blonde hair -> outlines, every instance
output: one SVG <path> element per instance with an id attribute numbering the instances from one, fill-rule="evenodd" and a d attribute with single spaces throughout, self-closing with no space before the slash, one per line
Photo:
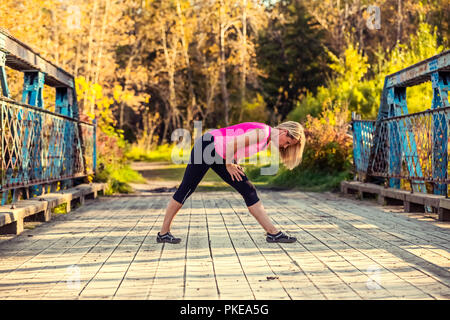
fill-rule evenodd
<path id="1" fill-rule="evenodd" d="M 277 129 L 284 129 L 288 131 L 291 136 L 299 142 L 284 149 L 279 148 L 279 151 L 282 163 L 290 170 L 296 167 L 301 163 L 303 155 L 304 148 L 306 142 L 305 131 L 303 127 L 300 123 L 293 121 L 287 121 L 280 124 L 275 127 Z"/>

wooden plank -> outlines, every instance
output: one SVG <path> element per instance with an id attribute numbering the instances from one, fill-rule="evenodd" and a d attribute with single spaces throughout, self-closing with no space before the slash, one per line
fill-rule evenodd
<path id="1" fill-rule="evenodd" d="M 14 208 L 12 208 L 11 204 L 2 206 L 0 208 L 0 234 L 20 234 L 23 230 L 23 220 L 27 217 L 38 213 L 47 211 L 48 204 L 44 201 L 30 200 L 21 200 L 14 204 Z"/>
<path id="2" fill-rule="evenodd" d="M 365 193 L 376 194 L 378 203 L 382 205 L 399 204 L 404 205 L 405 212 L 425 212 L 425 206 L 430 206 L 438 209 L 439 216 L 439 220 L 444 221 L 450 220 L 450 215 L 446 207 L 450 207 L 450 202 L 442 196 L 430 194 L 412 193 L 408 191 L 391 188 L 386 188 L 373 184 L 356 181 L 341 181 L 341 193 L 357 193 L 360 200 L 363 199 Z M 401 204 L 396 202 L 401 201 Z M 355 190 L 352 192 L 349 190 Z"/>
<path id="3" fill-rule="evenodd" d="M 218 299 L 218 290 L 211 256 L 209 246 L 209 232 L 206 217 L 205 203 L 203 201 L 201 193 L 195 193 L 191 195 L 192 199 L 192 204 L 190 224 L 189 238 L 186 256 L 185 285 L 184 299 L 193 300 L 202 299 Z"/>
<path id="4" fill-rule="evenodd" d="M 9 272 L 2 279 L 2 283 L 9 283 L 9 290 L 5 290 L 0 293 L 1 297 L 8 297 L 13 298 L 28 295 L 33 296 L 36 290 L 40 293 L 36 297 L 42 297 L 42 292 L 61 281 L 57 275 L 62 273 L 64 278 L 67 267 L 73 264 L 59 264 L 59 257 L 66 255 L 66 257 L 76 252 L 80 248 L 84 248 L 85 242 L 91 243 L 94 239 L 91 233 L 101 228 L 97 220 L 90 224 L 78 219 L 82 212 L 78 212 L 73 214 L 68 222 L 63 219 L 56 219 L 35 231 L 35 237 L 42 237 L 48 241 L 39 241 L 39 247 L 36 246 L 29 251 L 20 254 L 26 258 L 26 261 L 19 260 L 20 265 L 11 267 L 11 264 L 0 266 L 4 270 L 9 267 Z M 114 211 L 107 211 L 106 221 L 113 221 Z M 44 283 L 44 287 L 41 280 L 46 275 L 53 278 L 49 281 Z M 101 211 L 92 210 L 91 213 L 97 216 Z M 67 291 L 67 284 L 64 282 L 65 291 Z M 114 205 L 109 205 L 110 208 L 115 208 Z M 39 251 L 35 249 L 43 248 Z"/>
<path id="5" fill-rule="evenodd" d="M 232 240 L 229 235 L 228 230 L 220 211 L 216 198 L 223 197 L 224 194 L 219 192 L 203 193 L 203 200 L 205 205 L 205 209 L 207 213 L 207 218 L 210 252 L 214 266 L 215 276 L 219 292 L 219 299 L 232 300 L 238 299 L 249 300 L 255 299 L 255 296 L 247 278 L 246 271 L 243 267 Z"/>
<path id="6" fill-rule="evenodd" d="M 39 230 L 39 234 L 36 234 L 26 240 L 22 237 L 16 237 L 7 242 L 0 244 L 0 265 L 14 270 L 34 256 L 39 254 L 44 250 L 51 246 L 55 245 L 59 242 L 63 241 L 70 236 L 73 232 L 62 232 L 58 235 L 58 228 L 55 233 L 49 230 L 50 226 L 45 225 Z M 95 212 L 89 211 L 86 212 L 87 207 L 83 207 L 76 211 L 75 215 L 83 213 L 89 216 L 91 213 L 95 214 Z M 51 227 L 55 228 L 54 223 Z M 3 278 L 0 274 L 0 280 Z M 29 233 L 30 232 L 25 231 L 25 233 Z M 60 236 L 61 233 L 64 236 Z"/>
<path id="7" fill-rule="evenodd" d="M 297 260 L 297 263 L 306 270 L 315 284 L 325 296 L 328 299 L 356 299 L 367 298 L 369 295 L 365 282 L 367 278 L 362 272 L 341 255 L 337 249 L 344 250 L 350 249 L 346 244 L 337 242 L 333 239 L 323 239 L 328 229 L 334 229 L 335 227 L 323 222 L 316 215 L 312 220 L 304 211 L 297 208 L 295 202 L 293 205 L 290 199 L 286 199 L 284 204 L 280 204 L 277 200 L 265 200 L 266 206 L 270 204 L 271 216 L 281 225 L 284 230 L 289 230 L 295 236 L 299 235 L 299 242 L 303 247 L 305 252 L 309 257 L 309 263 L 304 263 L 301 258 Z M 293 251 L 292 256 L 295 256 L 295 252 L 289 245 L 282 245 L 287 250 Z M 321 272 L 317 272 L 315 268 L 321 270 Z M 372 294 L 372 298 L 377 297 Z M 294 232 L 296 229 L 301 231 Z M 380 295 L 384 297 L 387 295 Z"/>
<path id="8" fill-rule="evenodd" d="M 157 300 L 164 299 L 182 299 L 184 291 L 184 283 L 187 245 L 189 239 L 190 219 L 192 203 L 192 198 L 188 198 L 177 214 L 173 222 L 171 232 L 173 235 L 182 239 L 181 243 L 175 244 L 169 244 L 167 243 L 159 244 L 162 248 L 162 253 L 158 261 L 152 284 L 148 292 L 147 299 Z"/>
<path id="9" fill-rule="evenodd" d="M 67 212 L 71 211 L 70 205 L 72 201 L 83 197 L 88 195 L 92 193 L 104 192 L 106 186 L 102 183 L 98 183 L 94 184 L 85 184 L 79 185 L 73 188 L 68 189 L 57 192 L 48 193 L 34 198 L 43 201 L 48 202 L 49 207 L 53 208 L 62 204 L 67 203 Z"/>
<path id="10" fill-rule="evenodd" d="M 23 231 L 23 219 L 36 214 L 44 213 L 41 218 L 45 221 L 50 220 L 49 210 L 61 204 L 66 203 L 68 204 L 68 211 L 70 211 L 70 202 L 75 199 L 82 197 L 87 194 L 100 190 L 104 190 L 104 184 L 94 184 L 90 185 L 82 185 L 57 193 L 53 193 L 47 194 L 30 199 L 17 201 L 14 205 L 9 204 L 0 207 L 0 226 L 3 232 L 0 232 L 0 234 L 10 233 L 19 234 Z"/>
<path id="11" fill-rule="evenodd" d="M 392 234 L 399 238 L 406 239 L 413 244 L 420 242 L 432 243 L 436 247 L 434 250 L 450 260 L 450 255 L 447 250 L 450 250 L 450 244 L 448 240 L 450 233 L 449 231 L 433 225 L 431 224 L 406 218 L 400 214 L 395 213 L 369 203 L 363 206 L 350 200 L 343 202 L 337 198 L 335 200 L 327 201 L 330 205 L 341 205 L 346 208 L 354 210 L 359 209 L 358 213 L 365 219 L 369 218 L 376 222 L 385 232 Z"/>
<path id="12" fill-rule="evenodd" d="M 149 202 L 141 198 L 133 198 L 127 200 L 132 203 L 131 209 L 127 213 L 127 217 L 120 220 L 120 226 L 117 233 L 120 240 L 117 244 L 109 246 L 110 250 L 110 254 L 104 259 L 101 265 L 95 272 L 95 274 L 84 287 L 80 295 L 80 299 L 100 299 L 104 298 L 111 299 L 116 293 L 118 288 L 121 284 L 126 273 L 145 239 L 149 234 L 148 221 L 144 218 L 148 215 L 148 211 L 153 209 L 153 205 L 156 205 L 157 201 Z"/>
<path id="13" fill-rule="evenodd" d="M 364 250 L 372 249 L 369 243 L 359 240 L 353 243 L 349 235 L 341 231 L 339 227 L 331 222 L 329 218 L 320 219 L 316 217 L 327 213 L 318 208 L 316 213 L 304 208 L 311 208 L 307 205 L 298 208 L 301 210 L 286 209 L 283 214 L 286 222 L 293 221 L 296 225 L 297 217 L 296 211 L 301 211 L 301 218 L 311 225 L 304 231 L 323 246 L 314 253 L 334 271 L 337 275 L 363 299 L 387 299 L 398 297 L 384 281 L 389 275 L 389 270 L 383 268 L 378 262 L 379 259 L 375 259 L 363 253 Z M 289 208 L 294 208 L 298 206 L 298 201 L 289 202 Z M 404 290 L 408 284 L 405 282 L 403 286 Z"/>
<path id="14" fill-rule="evenodd" d="M 291 299 L 299 299 L 303 300 L 312 299 L 323 299 L 326 297 L 323 294 L 305 273 L 299 264 L 289 256 L 283 247 L 278 244 L 268 243 L 266 240 L 266 234 L 264 230 L 250 213 L 248 209 L 242 201 L 242 197 L 236 193 L 232 193 L 236 200 L 230 202 L 235 212 L 236 216 L 241 222 L 257 247 L 269 265 L 272 271 L 277 276 L 274 280 L 279 281 L 286 292 Z M 265 207 L 271 216 L 274 212 L 272 208 Z M 261 201 L 266 204 L 264 196 L 260 195 Z"/>
<path id="15" fill-rule="evenodd" d="M 442 198 L 441 200 L 440 198 L 439 206 L 440 208 L 449 209 L 450 209 L 450 199 L 446 198 Z"/>
<path id="16" fill-rule="evenodd" d="M 449 232 L 439 227 L 434 226 L 431 224 L 420 222 L 414 220 L 406 217 L 402 214 L 392 212 L 390 208 L 384 208 L 369 202 L 361 204 L 363 203 L 349 199 L 343 199 L 337 196 L 331 194 L 316 196 L 313 194 L 307 193 L 313 198 L 317 199 L 317 202 L 323 201 L 323 198 L 326 197 L 326 202 L 331 206 L 339 206 L 357 209 L 357 207 L 361 209 L 358 216 L 361 221 L 371 219 L 382 225 L 388 229 L 396 229 L 401 228 L 402 232 L 411 234 L 412 235 L 416 235 L 420 234 L 422 236 L 429 237 L 427 239 L 432 241 L 440 239 L 447 243 L 446 239 L 447 239 Z"/>
<path id="17" fill-rule="evenodd" d="M 54 232 L 49 228 L 58 226 L 61 221 L 62 220 L 66 219 L 66 216 L 59 216 L 58 221 L 50 222 L 50 224 L 42 225 L 38 233 L 35 233 L 32 238 L 24 238 L 25 234 L 21 237 L 17 237 L 0 245 L 0 265 L 9 267 L 10 268 L 17 268 L 31 258 L 39 254 L 49 247 L 58 245 L 58 242 L 64 241 L 67 238 L 71 238 L 74 229 L 69 227 L 70 232 L 62 232 L 58 233 L 58 229 Z M 89 208 L 81 207 L 74 214 L 73 219 L 80 214 L 85 214 L 88 216 L 92 214 L 98 214 L 95 212 L 89 211 Z M 80 228 L 90 228 L 89 223 L 87 223 L 85 227 L 84 225 Z M 31 233 L 31 229 L 24 232 L 30 234 Z M 104 200 L 98 201 L 103 203 Z M 0 281 L 2 278 L 0 275 Z"/>
<path id="18" fill-rule="evenodd" d="M 417 204 L 427 205 L 435 207 L 439 207 L 439 203 L 443 196 L 440 196 L 431 194 L 411 193 L 410 193 L 405 196 L 405 201 Z"/>
<path id="19" fill-rule="evenodd" d="M 26 231 L 31 237 L 26 234 L 11 240 L 8 246 L 0 242 L 0 299 L 36 298 L 55 299 L 77 299 L 82 290 L 82 298 L 115 299 L 210 299 L 404 299 L 448 299 L 450 290 L 448 264 L 449 254 L 448 230 L 410 219 L 401 214 L 389 213 L 373 203 L 344 199 L 335 195 L 294 192 L 261 192 L 260 196 L 267 211 L 278 227 L 297 237 L 299 241 L 293 244 L 268 244 L 263 229 L 249 213 L 241 196 L 233 191 L 207 193 L 195 193 L 178 214 L 172 229 L 175 236 L 183 237 L 182 245 L 178 248 L 173 245 L 156 243 L 155 237 L 160 225 L 168 198 L 166 194 L 131 197 L 103 198 L 68 215 L 58 217 L 41 228 Z M 67 269 L 77 265 L 80 269 L 80 288 L 69 288 Z M 368 288 L 375 285 L 378 276 L 381 289 Z"/>
<path id="20" fill-rule="evenodd" d="M 245 229 L 240 220 L 236 217 L 233 209 L 225 198 L 218 198 L 216 201 L 227 230 L 229 236 L 232 242 L 246 275 L 248 281 L 257 300 L 262 299 L 289 299 L 289 296 L 279 281 L 267 281 L 268 277 L 276 277 L 264 257 L 255 245 L 248 233 L 244 232 Z"/>
<path id="21" fill-rule="evenodd" d="M 142 245 L 137 252 L 134 261 L 130 264 L 129 268 L 123 278 L 122 282 L 114 295 L 114 299 L 131 299 L 138 300 L 147 299 L 150 288 L 151 289 L 160 260 L 162 249 L 165 247 L 156 242 L 156 236 L 160 229 L 165 212 L 169 197 L 165 196 L 153 196 L 150 201 L 156 201 L 156 205 L 152 207 L 151 211 L 146 218 L 146 224 L 149 232 L 146 238 L 142 241 Z M 145 201 L 150 197 L 139 197 Z"/>
<path id="22" fill-rule="evenodd" d="M 72 247 L 59 258 L 62 264 L 68 267 L 63 275 L 61 269 L 58 275 L 59 281 L 45 293 L 44 299 L 78 299 L 80 294 L 84 288 L 94 276 L 96 271 L 106 255 L 110 252 L 112 246 L 119 241 L 117 234 L 121 227 L 121 223 L 117 221 L 117 217 L 123 215 L 126 220 L 127 214 L 131 209 L 133 204 L 125 199 L 115 201 L 108 201 L 106 206 L 97 207 L 101 210 L 99 214 L 90 218 L 93 224 L 97 223 L 97 227 L 89 236 L 82 240 L 82 244 Z M 72 268 L 79 271 L 79 275 L 68 272 Z M 111 218 L 107 212 L 112 209 L 113 214 Z M 76 279 L 69 279 L 74 275 Z M 77 280 L 76 276 L 79 276 L 79 283 Z"/>
<path id="23" fill-rule="evenodd" d="M 410 192 L 405 190 L 401 190 L 392 188 L 386 188 L 381 191 L 381 195 L 387 198 L 397 199 L 403 201 L 405 201 L 405 197 L 410 194 Z"/>
<path id="24" fill-rule="evenodd" d="M 320 209 L 337 214 L 342 218 L 335 221 L 340 228 L 360 238 L 366 239 L 376 250 L 383 250 L 384 256 L 390 256 L 393 261 L 390 265 L 389 259 L 384 265 L 388 268 L 397 269 L 395 268 L 420 271 L 414 274 L 415 277 L 420 276 L 428 276 L 430 285 L 432 284 L 440 288 L 441 290 L 432 292 L 427 291 L 428 287 L 418 287 L 414 283 L 408 282 L 417 289 L 409 288 L 409 293 L 412 297 L 424 295 L 416 291 L 418 289 L 430 297 L 439 298 L 444 298 L 442 294 L 448 287 L 445 283 L 445 277 L 442 273 L 443 269 L 427 262 L 420 257 L 415 256 L 400 246 L 396 245 L 395 238 L 385 232 L 379 228 L 360 228 L 353 226 L 346 222 L 361 212 L 361 206 L 350 213 L 341 206 L 337 209 L 329 206 L 320 201 Z M 399 272 L 394 275 L 404 281 L 408 278 L 402 279 L 403 272 Z M 382 259 L 376 259 L 381 264 Z M 401 285 L 398 289 L 401 294 Z"/>

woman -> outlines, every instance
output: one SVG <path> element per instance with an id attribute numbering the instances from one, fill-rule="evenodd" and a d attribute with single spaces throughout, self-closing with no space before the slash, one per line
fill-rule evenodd
<path id="1" fill-rule="evenodd" d="M 286 121 L 273 128 L 263 123 L 255 122 L 247 122 L 207 132 L 196 141 L 190 155 L 190 160 L 186 168 L 182 182 L 168 204 L 161 230 L 157 236 L 157 242 L 178 243 L 182 240 L 173 236 L 170 232 L 170 226 L 175 216 L 186 200 L 195 190 L 209 168 L 213 169 L 222 179 L 234 188 L 242 195 L 249 210 L 266 232 L 268 242 L 278 242 L 289 243 L 297 241 L 295 237 L 291 237 L 278 230 L 271 222 L 257 194 L 255 187 L 248 179 L 243 170 L 237 163 L 239 159 L 249 156 L 267 148 L 270 142 L 279 149 L 281 161 L 291 170 L 301 163 L 305 142 L 304 128 L 297 122 Z"/>

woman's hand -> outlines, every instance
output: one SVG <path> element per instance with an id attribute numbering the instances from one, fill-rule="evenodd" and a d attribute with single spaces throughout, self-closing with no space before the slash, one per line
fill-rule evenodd
<path id="1" fill-rule="evenodd" d="M 242 167 L 237 164 L 226 164 L 226 168 L 227 170 L 230 174 L 233 181 L 235 177 L 237 181 L 242 181 L 242 179 L 241 175 L 244 176 L 245 176 L 245 174 Z"/>

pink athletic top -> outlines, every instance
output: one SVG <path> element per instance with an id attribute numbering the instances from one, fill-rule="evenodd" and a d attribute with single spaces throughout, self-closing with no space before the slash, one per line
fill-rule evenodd
<path id="1" fill-rule="evenodd" d="M 271 127 L 263 123 L 255 122 L 245 122 L 242 123 L 226 127 L 209 131 L 214 137 L 214 143 L 216 152 L 224 159 L 226 158 L 226 146 L 229 141 L 233 139 L 233 137 L 241 135 L 255 129 L 259 128 L 264 130 L 266 134 L 262 140 L 257 143 L 251 144 L 247 147 L 241 145 L 240 149 L 238 144 L 238 150 L 235 152 L 234 157 L 236 160 L 241 158 L 248 157 L 258 152 L 267 148 L 267 147 L 271 132 Z"/>

